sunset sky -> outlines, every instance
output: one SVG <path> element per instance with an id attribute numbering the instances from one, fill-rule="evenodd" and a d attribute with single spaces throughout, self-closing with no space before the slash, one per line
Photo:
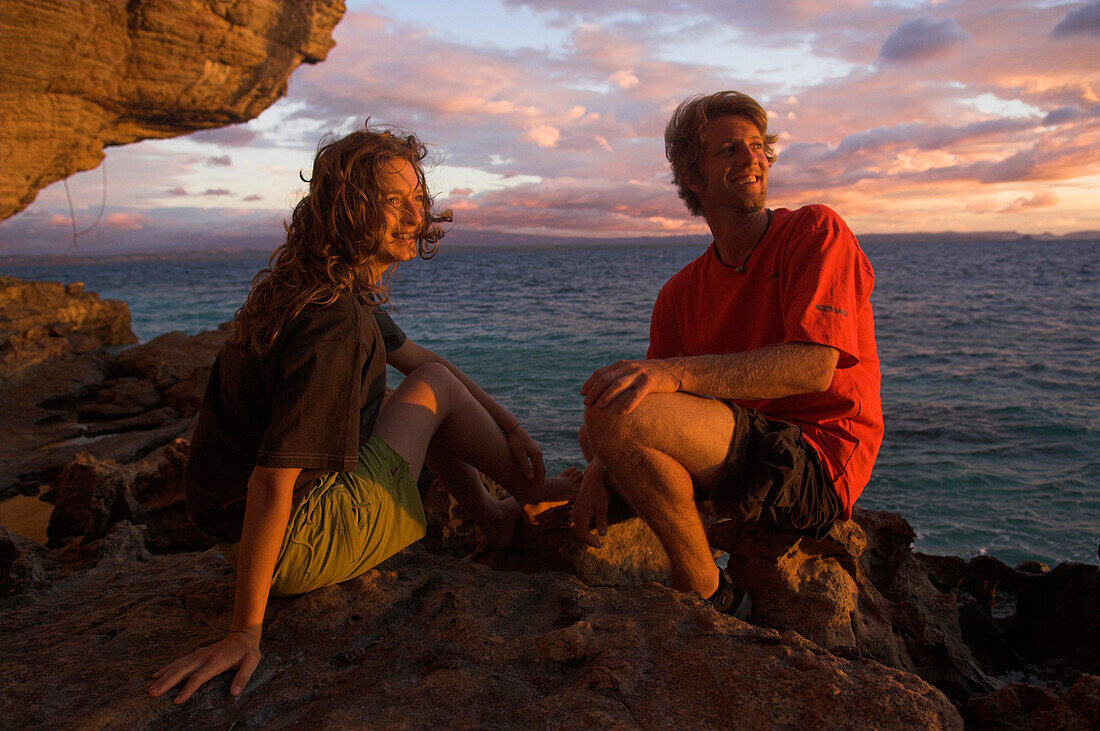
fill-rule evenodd
<path id="1" fill-rule="evenodd" d="M 567 237 L 616 237 L 706 233 L 704 222 L 689 215 L 671 188 L 661 137 L 674 105 L 692 93 L 737 88 L 762 101 L 779 137 L 779 159 L 770 176 L 769 205 L 790 207 L 821 201 L 838 210 L 857 233 L 1014 230 L 1029 234 L 1100 229 L 1100 4 L 1043 0 L 773 0 L 640 0 L 636 2 L 481 0 L 348 2 L 348 11 L 334 32 L 337 44 L 323 64 L 300 67 L 290 79 L 288 95 L 249 124 L 107 150 L 107 205 L 102 222 L 77 245 L 86 252 L 278 243 L 282 220 L 302 189 L 297 172 L 307 168 L 323 133 L 349 131 L 365 120 L 410 128 L 435 145 L 440 163 L 428 177 L 441 205 L 455 209 L 455 231 Z M 26 210 L 0 225 L 0 254 L 60 252 L 68 246 L 71 228 L 63 185 L 56 182 Z M 90 225 L 101 207 L 102 169 L 70 177 L 78 228 Z"/>

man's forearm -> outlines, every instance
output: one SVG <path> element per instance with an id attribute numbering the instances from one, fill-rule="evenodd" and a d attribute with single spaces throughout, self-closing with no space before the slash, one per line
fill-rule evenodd
<path id="1" fill-rule="evenodd" d="M 679 357 L 666 360 L 668 367 L 680 380 L 680 391 L 728 399 L 773 399 L 799 394 L 825 391 L 831 382 L 839 353 L 831 347 L 807 343 L 780 343 L 743 353 Z"/>

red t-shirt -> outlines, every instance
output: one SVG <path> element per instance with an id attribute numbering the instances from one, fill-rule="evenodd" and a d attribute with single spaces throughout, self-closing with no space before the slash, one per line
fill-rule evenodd
<path id="1" fill-rule="evenodd" d="M 782 342 L 807 342 L 830 346 L 840 351 L 833 381 L 826 391 L 766 400 L 744 400 L 737 403 L 801 427 L 805 441 L 816 449 L 850 518 L 852 505 L 868 481 L 883 435 L 879 368 L 870 298 L 874 281 L 873 270 L 853 234 L 839 216 L 825 205 L 812 205 L 797 210 L 775 209 L 770 227 L 739 274 L 719 261 L 712 246 L 668 281 L 658 295 L 651 320 L 649 359 L 742 352 Z"/>

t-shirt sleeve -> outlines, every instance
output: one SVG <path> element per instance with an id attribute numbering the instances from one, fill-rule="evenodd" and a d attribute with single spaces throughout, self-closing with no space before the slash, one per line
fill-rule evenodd
<path id="1" fill-rule="evenodd" d="M 837 368 L 850 368 L 860 361 L 857 312 L 868 305 L 873 283 L 873 272 L 855 237 L 844 222 L 828 208 L 824 213 L 806 233 L 792 242 L 785 266 L 788 272 L 783 289 L 785 340 L 811 342 L 836 348 L 840 353 Z"/>
<path id="2" fill-rule="evenodd" d="M 403 331 L 393 320 L 387 311 L 378 306 L 373 306 L 371 310 L 381 334 L 386 352 L 393 352 L 402 346 L 407 341 L 407 336 Z"/>
<path id="3" fill-rule="evenodd" d="M 651 315 L 650 334 L 650 342 L 646 358 L 651 359 L 668 358 L 683 354 L 683 346 L 679 339 L 679 331 L 676 324 L 675 312 L 672 306 L 672 299 L 663 288 L 657 298 Z"/>
<path id="4" fill-rule="evenodd" d="M 359 341 L 357 324 L 353 316 L 337 323 L 321 339 L 310 339 L 300 344 L 293 343 L 283 352 L 271 404 L 272 419 L 260 442 L 256 465 L 268 467 L 296 467 L 329 471 L 348 471 L 357 463 L 360 394 L 364 347 Z"/>

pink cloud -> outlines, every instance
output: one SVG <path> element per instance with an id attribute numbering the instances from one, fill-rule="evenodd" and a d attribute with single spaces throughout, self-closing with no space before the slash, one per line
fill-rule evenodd
<path id="1" fill-rule="evenodd" d="M 1050 192 L 1041 192 L 1028 197 L 1022 197 L 1017 199 L 1000 211 L 1004 213 L 1022 212 L 1036 209 L 1054 207 L 1059 201 L 1058 196 Z"/>
<path id="2" fill-rule="evenodd" d="M 104 222 L 110 227 L 117 230 L 134 230 L 141 229 L 146 224 L 153 222 L 153 218 L 141 214 L 131 213 L 116 212 L 105 215 Z"/>
<path id="3" fill-rule="evenodd" d="M 561 138 L 561 132 L 556 128 L 550 125 L 537 125 L 527 130 L 521 137 L 541 147 L 551 148 L 557 145 Z"/>

